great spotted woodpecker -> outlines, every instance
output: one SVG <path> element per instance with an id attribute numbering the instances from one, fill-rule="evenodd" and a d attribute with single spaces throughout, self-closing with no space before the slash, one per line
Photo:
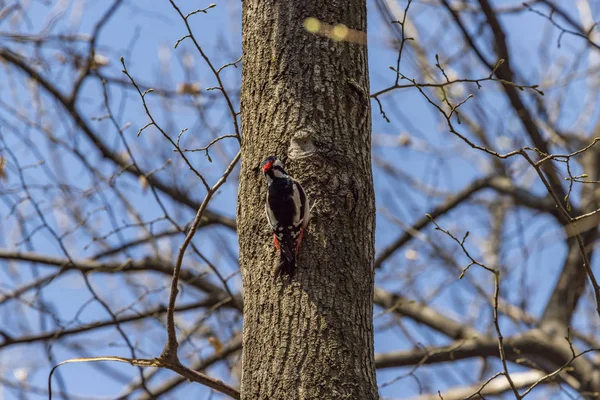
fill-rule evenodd
<path id="1" fill-rule="evenodd" d="M 295 273 L 296 256 L 300 247 L 303 235 L 310 218 L 309 200 L 302 186 L 285 172 L 282 162 L 276 156 L 271 156 L 262 161 L 262 169 L 268 186 L 265 206 L 267 218 L 273 232 L 275 247 L 280 251 L 280 262 L 275 273 L 276 278 L 282 275 L 288 275 L 290 281 Z"/>

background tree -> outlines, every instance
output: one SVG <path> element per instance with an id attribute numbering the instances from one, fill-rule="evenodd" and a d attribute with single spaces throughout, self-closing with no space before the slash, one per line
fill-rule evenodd
<path id="1" fill-rule="evenodd" d="M 68 364 L 54 371 L 53 395 L 62 398 L 205 398 L 216 388 L 215 397 L 237 396 L 243 369 L 242 391 L 261 390 L 264 376 L 248 375 L 249 363 L 274 350 L 276 358 L 261 371 L 273 369 L 285 358 L 284 372 L 305 366 L 300 388 L 328 392 L 330 386 L 312 386 L 316 373 L 335 375 L 341 382 L 321 381 L 347 394 L 360 389 L 374 396 L 368 353 L 353 386 L 342 383 L 369 335 L 368 269 L 353 266 L 354 275 L 337 269 L 370 256 L 370 228 L 369 159 L 364 141 L 369 131 L 368 80 L 373 111 L 372 162 L 376 203 L 374 315 L 373 319 L 378 390 L 382 398 L 542 398 L 592 398 L 600 391 L 597 260 L 600 113 L 598 109 L 600 12 L 598 2 L 459 0 L 368 1 L 365 15 L 337 4 L 292 10 L 276 1 L 263 13 L 254 1 L 205 4 L 189 1 L 155 1 L 150 7 L 128 0 L 94 2 L 0 1 L 0 259 L 0 389 L 6 398 L 45 398 L 48 371 L 59 362 L 76 357 L 118 356 L 131 365 L 108 362 Z M 303 264 L 296 283 L 286 288 L 269 280 L 268 269 L 275 257 L 262 208 L 264 185 L 256 168 L 266 153 L 288 154 L 289 169 L 320 203 L 301 256 Z M 274 394 L 291 387 L 299 375 L 288 372 L 265 383 Z M 348 240 L 333 241 L 343 226 L 364 247 L 340 260 Z M 263 319 L 283 315 L 272 308 L 308 317 L 275 325 Z M 335 368 L 318 370 L 343 340 L 350 351 L 331 360 Z M 307 320 L 306 338 L 278 334 Z M 242 316 L 246 330 L 265 343 L 242 343 Z M 241 200 L 238 218 L 235 203 L 239 183 Z M 242 43 L 247 70 L 240 73 Z M 240 126 L 240 109 L 252 124 Z M 348 321 L 362 321 L 355 331 L 348 330 Z M 336 309 L 341 301 L 345 314 L 323 313 Z M 273 341 L 292 345 L 265 349 Z M 369 77 L 365 62 L 366 44 L 369 49 Z M 358 162 L 347 161 L 355 149 Z M 349 137 L 347 127 L 360 127 Z"/>

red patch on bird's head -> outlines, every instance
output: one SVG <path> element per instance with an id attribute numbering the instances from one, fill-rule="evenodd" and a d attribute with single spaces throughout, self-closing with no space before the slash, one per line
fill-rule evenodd
<path id="1" fill-rule="evenodd" d="M 273 161 L 270 161 L 266 163 L 263 166 L 263 173 L 266 173 L 270 168 L 271 170 L 272 164 L 273 166 Z"/>

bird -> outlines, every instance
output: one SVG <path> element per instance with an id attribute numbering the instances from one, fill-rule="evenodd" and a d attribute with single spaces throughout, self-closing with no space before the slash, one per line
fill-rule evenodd
<path id="1" fill-rule="evenodd" d="M 310 218 L 309 199 L 301 184 L 290 176 L 285 170 L 282 161 L 275 156 L 269 156 L 262 162 L 261 166 L 268 187 L 265 207 L 267 219 L 273 234 L 274 245 L 280 254 L 280 261 L 275 272 L 275 279 L 284 275 L 288 275 L 288 283 L 296 273 L 296 260 L 303 236 Z"/>

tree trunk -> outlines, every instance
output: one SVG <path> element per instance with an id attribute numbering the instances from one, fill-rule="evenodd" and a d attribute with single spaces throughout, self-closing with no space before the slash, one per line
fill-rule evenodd
<path id="1" fill-rule="evenodd" d="M 370 153 L 371 125 L 367 55 L 366 40 L 366 0 L 320 2 L 316 1 L 243 0 L 242 163 L 238 203 L 238 227 L 244 295 L 244 319 L 242 399 L 357 399 L 366 400 L 378 398 L 373 353 L 372 301 L 373 295 L 374 216 L 375 212 Z M 259 165 L 268 155 L 277 155 L 285 161 L 287 171 L 302 183 L 316 207 L 298 257 L 298 271 L 290 286 L 282 279 L 274 280 L 274 272 L 279 258 L 272 241 L 264 210 L 266 187 Z M 349 28 L 351 41 L 336 41 L 327 36 L 338 23 Z M 303 26 L 309 16 L 321 21 L 319 34 L 308 33 Z M 337 34 L 346 32 L 338 27 Z"/>

